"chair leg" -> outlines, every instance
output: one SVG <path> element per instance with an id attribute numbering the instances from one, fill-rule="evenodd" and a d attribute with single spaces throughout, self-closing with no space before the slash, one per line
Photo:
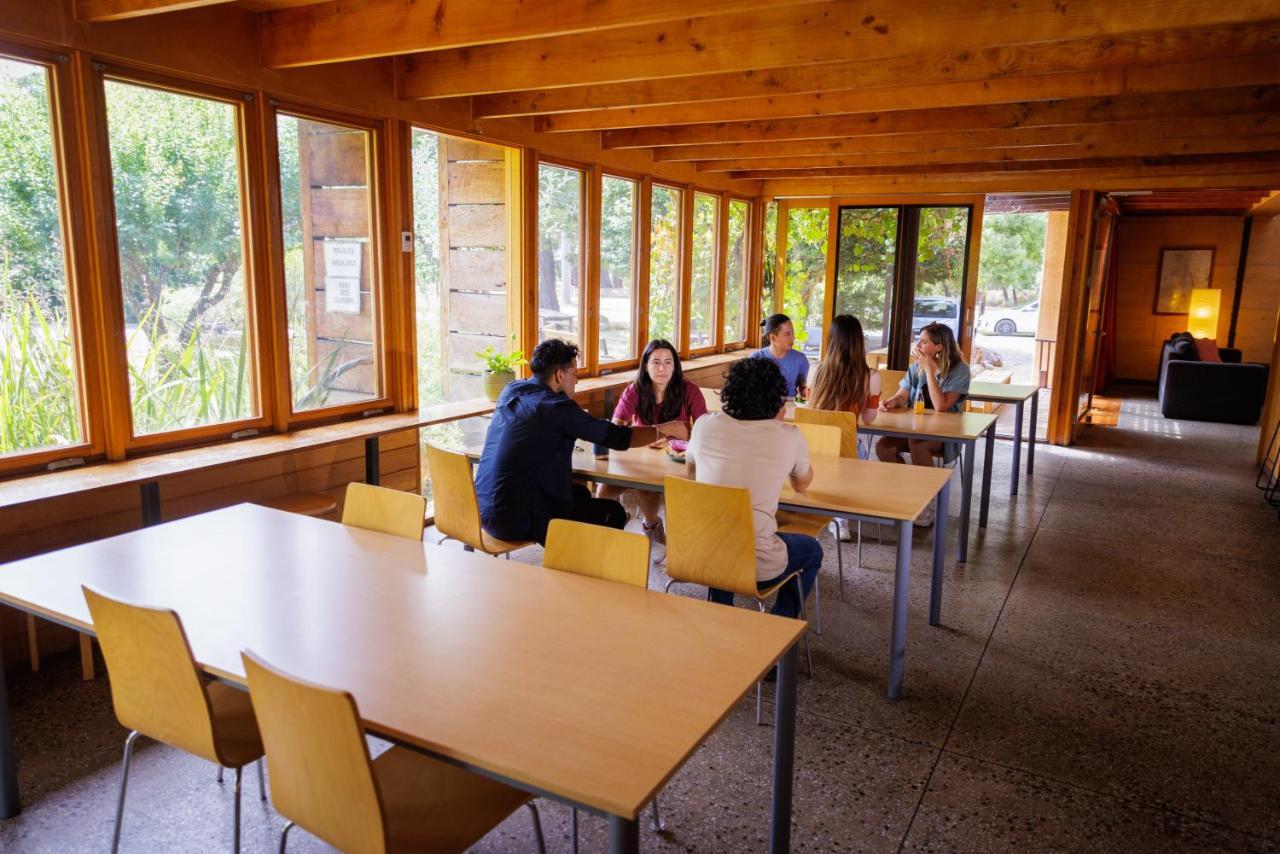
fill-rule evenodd
<path id="1" fill-rule="evenodd" d="M 294 821 L 289 821 L 285 826 L 281 834 L 278 854 L 285 854 L 286 851 L 288 835 L 290 831 L 295 825 Z"/>
<path id="2" fill-rule="evenodd" d="M 260 794 L 260 799 L 265 802 L 268 796 L 266 786 L 264 769 L 265 765 L 265 757 L 258 759 L 257 766 Z"/>
<path id="3" fill-rule="evenodd" d="M 526 804 L 530 811 L 534 828 L 536 845 L 538 854 L 546 854 L 545 841 L 539 812 L 535 803 L 531 801 Z"/>
<path id="4" fill-rule="evenodd" d="M 233 854 L 239 854 L 240 848 L 241 826 L 241 786 L 243 766 L 235 769 L 236 778 L 235 783 L 234 806 L 233 849 Z"/>
<path id="5" fill-rule="evenodd" d="M 844 578 L 843 556 L 842 549 L 842 542 L 839 536 L 839 526 L 836 530 L 837 536 L 835 542 L 836 546 L 838 570 L 839 588 L 839 594 L 842 602 L 845 601 Z"/>
<path id="6" fill-rule="evenodd" d="M 815 601 L 815 617 L 814 630 L 817 635 L 821 636 L 821 615 L 820 592 L 820 572 L 819 577 L 815 578 L 815 585 L 814 589 Z M 838 551 L 838 541 L 837 543 L 837 553 Z"/>
<path id="7" fill-rule="evenodd" d="M 808 632 L 806 632 L 804 638 L 805 650 L 808 668 L 808 674 L 809 678 L 813 678 L 813 667 Z M 807 620 L 807 616 L 801 579 L 798 573 L 795 578 L 800 597 L 801 618 Z"/>
<path id="8" fill-rule="evenodd" d="M 571 810 L 571 848 L 572 854 L 578 854 L 579 847 L 578 838 L 578 810 L 574 806 Z"/>
<path id="9" fill-rule="evenodd" d="M 115 818 L 111 851 L 114 854 L 118 853 L 122 824 L 122 819 L 131 759 L 134 746 L 140 734 L 138 731 L 132 731 L 127 738 L 124 749 L 120 787 Z"/>
<path id="10" fill-rule="evenodd" d="M 756 722 L 757 726 L 762 726 L 762 683 L 758 682 L 757 684 L 756 701 Z"/>
<path id="11" fill-rule="evenodd" d="M 664 829 L 659 810 L 658 796 L 656 794 L 652 803 L 653 821 L 654 833 L 661 833 Z"/>
<path id="12" fill-rule="evenodd" d="M 855 570 L 861 571 L 862 567 L 862 524 L 860 520 L 857 524 L 857 533 L 855 563 Z M 842 599 L 843 597 L 843 585 L 842 587 Z"/>
<path id="13" fill-rule="evenodd" d="M 219 766 L 217 772 L 217 781 L 220 785 L 224 782 L 224 768 L 221 766 Z"/>
<path id="14" fill-rule="evenodd" d="M 40 669 L 40 656 L 36 621 L 33 615 L 27 614 L 27 628 L 29 651 L 29 656 L 30 668 L 33 673 Z"/>

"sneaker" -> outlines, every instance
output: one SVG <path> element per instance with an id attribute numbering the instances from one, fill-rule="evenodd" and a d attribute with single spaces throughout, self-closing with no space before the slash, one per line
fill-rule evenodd
<path id="1" fill-rule="evenodd" d="M 935 500 L 932 500 L 914 521 L 915 527 L 920 527 L 927 528 L 934 524 L 936 509 Z"/>
<path id="2" fill-rule="evenodd" d="M 651 528 L 647 522 L 642 522 L 642 530 L 644 534 L 650 538 L 651 542 L 655 545 L 665 545 L 666 542 L 665 531 L 662 519 L 659 517 Z"/>
<path id="3" fill-rule="evenodd" d="M 851 543 L 855 541 L 855 532 L 846 519 L 836 519 L 838 534 L 839 541 Z"/>

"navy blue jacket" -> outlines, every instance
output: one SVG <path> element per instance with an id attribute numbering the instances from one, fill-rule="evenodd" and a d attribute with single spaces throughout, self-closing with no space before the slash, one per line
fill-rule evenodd
<path id="1" fill-rule="evenodd" d="M 489 533 L 504 540 L 543 540 L 550 519 L 569 517 L 573 506 L 572 455 L 576 438 L 623 451 L 630 446 L 631 429 L 590 415 L 563 392 L 555 392 L 534 377 L 509 384 L 501 395 L 487 433 L 475 483 L 482 524 Z"/>

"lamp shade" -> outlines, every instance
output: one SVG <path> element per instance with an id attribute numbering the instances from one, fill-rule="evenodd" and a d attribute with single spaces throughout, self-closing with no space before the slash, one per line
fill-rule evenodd
<path id="1" fill-rule="evenodd" d="M 1217 338 L 1220 307 L 1221 290 L 1206 288 L 1196 288 L 1191 290 L 1188 318 L 1188 330 L 1193 337 L 1213 339 Z"/>

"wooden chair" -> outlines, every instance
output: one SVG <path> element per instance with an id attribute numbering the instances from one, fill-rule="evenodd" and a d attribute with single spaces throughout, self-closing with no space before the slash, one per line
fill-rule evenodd
<path id="1" fill-rule="evenodd" d="M 682 478 L 666 477 L 663 482 L 667 511 L 667 572 L 670 579 L 667 589 L 675 582 L 693 583 L 727 591 L 753 599 L 762 612 L 767 600 L 788 583 L 794 582 L 800 595 L 802 619 L 806 619 L 802 581 L 799 572 L 789 573 L 768 588 L 760 589 L 757 584 L 754 525 L 749 490 L 701 483 Z M 812 677 L 812 658 L 806 633 L 805 648 L 809 674 Z M 757 687 L 757 724 L 761 723 L 761 691 Z"/>
<path id="2" fill-rule="evenodd" d="M 337 503 L 335 499 L 326 493 L 294 493 L 270 499 L 254 502 L 261 506 L 312 517 L 327 517 L 337 512 Z"/>
<path id="3" fill-rule="evenodd" d="M 543 567 L 625 584 L 647 589 L 650 561 L 650 541 L 648 537 L 601 526 L 562 519 L 554 519 L 550 521 L 542 563 Z M 575 807 L 571 814 L 572 851 L 578 852 L 578 813 Z M 654 832 L 661 832 L 662 827 L 657 796 L 652 803 Z"/>
<path id="4" fill-rule="evenodd" d="M 796 411 L 796 427 L 805 438 L 810 454 L 818 456 L 835 457 L 856 455 L 856 420 L 852 412 L 835 412 L 798 407 Z M 815 538 L 835 522 L 833 517 L 783 511 L 779 511 L 776 518 L 779 532 L 804 534 Z M 820 583 L 814 583 L 815 613 L 814 629 L 816 634 L 821 635 Z M 843 564 L 838 529 L 834 538 L 838 565 L 841 599 L 844 600 Z"/>
<path id="5" fill-rule="evenodd" d="M 116 716 L 121 724 L 132 731 L 126 739 L 111 851 L 118 851 L 131 756 L 137 739 L 141 734 L 219 765 L 236 769 L 233 851 L 239 851 L 241 774 L 245 765 L 263 758 L 263 746 L 248 693 L 224 684 L 204 681 L 198 669 L 180 620 L 173 610 L 143 607 L 112 599 L 86 586 L 83 590 L 107 666 Z M 262 799 L 267 798 L 259 762 L 259 782 Z"/>
<path id="6" fill-rule="evenodd" d="M 506 541 L 488 534 L 482 527 L 470 464 L 466 456 L 428 444 L 427 451 L 429 474 L 435 506 L 435 526 L 444 535 L 440 542 L 451 539 L 461 542 L 467 551 L 479 550 L 491 555 L 505 555 L 509 560 L 510 552 L 535 544 L 531 541 Z"/>
<path id="7" fill-rule="evenodd" d="M 242 656 L 252 699 L 261 727 L 272 778 L 273 801 L 276 811 L 288 821 L 281 834 L 279 851 L 284 854 L 290 830 L 297 825 L 348 854 L 381 854 L 393 852 L 460 852 L 466 850 L 519 807 L 527 805 L 532 812 L 539 853 L 545 851 L 539 816 L 530 794 L 400 746 L 391 748 L 372 761 L 356 703 L 350 693 L 303 682 L 280 672 L 246 650 Z"/>
<path id="8" fill-rule="evenodd" d="M 426 499 L 421 495 L 358 482 L 350 482 L 347 486 L 342 515 L 342 524 L 421 541 L 425 529 Z"/>

